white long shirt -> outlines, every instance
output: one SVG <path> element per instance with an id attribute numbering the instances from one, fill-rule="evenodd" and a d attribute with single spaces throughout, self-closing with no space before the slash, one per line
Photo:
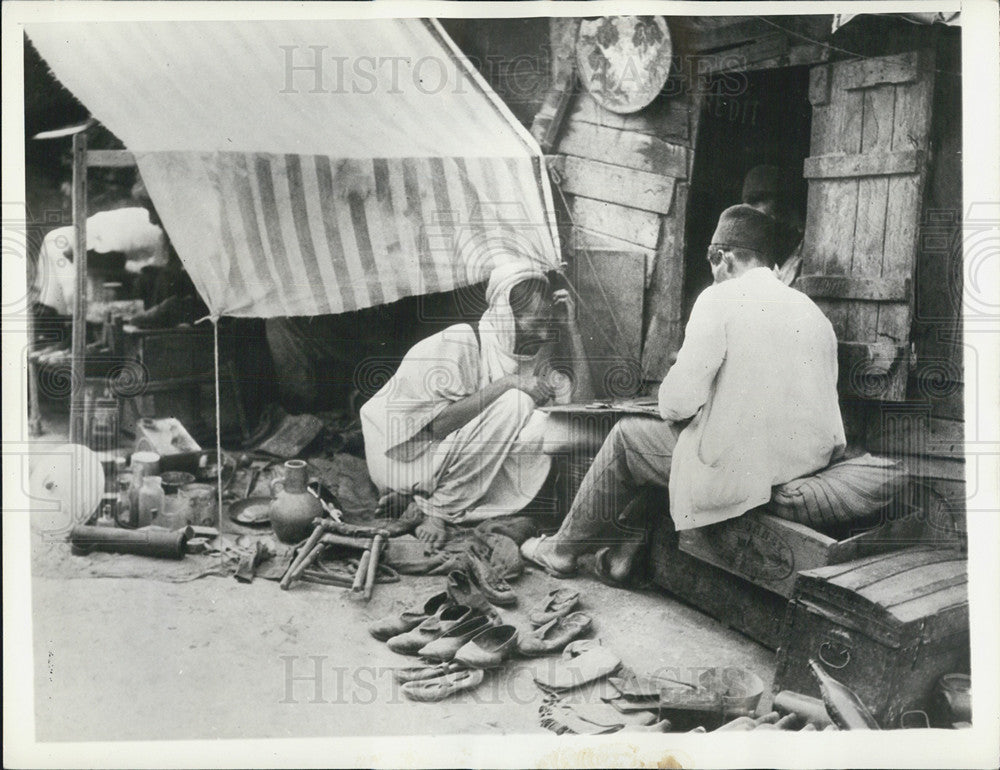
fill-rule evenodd
<path id="1" fill-rule="evenodd" d="M 740 515 L 770 499 L 773 486 L 819 471 L 844 449 L 845 439 L 837 393 L 837 341 L 830 322 L 808 296 L 783 284 L 770 269 L 761 267 L 705 289 L 694 304 L 677 360 L 659 388 L 659 410 L 665 421 L 693 420 L 680 432 L 672 459 L 669 481 L 671 515 L 678 530 L 700 527 Z"/>

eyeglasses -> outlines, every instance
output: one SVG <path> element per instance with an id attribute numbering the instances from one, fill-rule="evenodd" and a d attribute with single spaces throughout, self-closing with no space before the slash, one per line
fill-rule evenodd
<path id="1" fill-rule="evenodd" d="M 730 250 L 716 245 L 712 245 L 707 248 L 706 257 L 711 265 L 716 266 L 721 263 L 724 254 L 729 252 Z"/>

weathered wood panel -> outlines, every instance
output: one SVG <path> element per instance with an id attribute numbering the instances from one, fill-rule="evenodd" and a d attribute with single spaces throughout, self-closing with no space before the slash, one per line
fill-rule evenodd
<path id="1" fill-rule="evenodd" d="M 612 203 L 574 195 L 569 201 L 571 214 L 576 225 L 594 233 L 608 236 L 652 250 L 656 249 L 659 239 L 661 216 L 654 212 L 649 212 Z"/>
<path id="2" fill-rule="evenodd" d="M 574 123 L 579 122 L 636 132 L 643 134 L 687 140 L 691 134 L 690 129 L 690 98 L 686 93 L 673 96 L 661 95 L 648 107 L 638 113 L 628 114 L 616 114 L 601 108 L 591 96 L 584 92 L 574 102 L 570 111 L 570 118 Z"/>
<path id="3" fill-rule="evenodd" d="M 590 367 L 594 387 L 599 397 L 628 397 L 636 394 L 641 384 L 640 356 L 645 278 L 645 257 L 641 254 L 603 250 L 576 249 L 572 266 L 573 284 L 579 295 L 578 312 L 580 331 Z"/>
<path id="4" fill-rule="evenodd" d="M 644 380 L 653 382 L 662 380 L 669 368 L 671 356 L 679 350 L 683 335 L 682 303 L 684 278 L 685 228 L 689 185 L 681 183 L 676 186 L 676 198 L 673 215 L 663 219 L 662 228 L 654 265 L 648 298 L 642 361 Z"/>
<path id="5" fill-rule="evenodd" d="M 810 83 L 810 98 L 813 105 L 812 156 L 804 162 L 804 175 L 810 180 L 803 267 L 803 287 L 829 316 L 841 342 L 841 393 L 894 402 L 905 398 L 909 364 L 908 352 L 912 312 L 912 282 L 917 248 L 915 236 L 920 217 L 920 200 L 928 142 L 931 78 L 911 78 L 918 54 L 815 67 Z"/>
<path id="6" fill-rule="evenodd" d="M 883 176 L 915 173 L 919 170 L 924 158 L 923 152 L 918 151 L 903 151 L 891 153 L 879 153 L 848 155 L 835 154 L 823 156 L 814 156 L 806 159 L 804 165 L 804 177 L 810 179 L 827 179 L 848 177 L 853 178 L 873 176 Z"/>
<path id="7" fill-rule="evenodd" d="M 870 278 L 847 276 L 807 275 L 798 277 L 794 287 L 812 298 L 846 299 L 888 301 L 907 301 L 910 295 L 911 281 L 907 278 Z"/>
<path id="8" fill-rule="evenodd" d="M 563 181 L 562 185 L 564 192 L 599 200 L 603 200 L 648 211 L 670 215 L 675 182 L 674 178 L 577 157 L 566 155 L 557 157 L 556 168 Z"/>
<path id="9" fill-rule="evenodd" d="M 566 128 L 558 144 L 558 151 L 564 154 L 582 157 L 662 175 L 683 179 L 687 177 L 688 150 L 684 146 L 667 143 L 651 135 L 589 123 L 575 122 Z"/>
<path id="10" fill-rule="evenodd" d="M 848 89 L 865 89 L 887 84 L 891 85 L 911 83 L 916 81 L 919 75 L 920 57 L 919 52 L 913 51 L 902 54 L 874 59 L 860 60 L 843 65 L 843 86 Z"/>

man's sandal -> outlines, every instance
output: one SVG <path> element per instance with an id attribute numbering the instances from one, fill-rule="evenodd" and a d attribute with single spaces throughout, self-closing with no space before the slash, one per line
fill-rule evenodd
<path id="1" fill-rule="evenodd" d="M 549 538 L 545 535 L 541 535 L 535 538 L 530 538 L 521 545 L 520 550 L 522 557 L 526 560 L 539 567 L 551 576 L 560 579 L 564 579 L 574 576 L 576 570 L 560 570 L 550 563 L 543 555 L 539 553 L 539 546 Z"/>

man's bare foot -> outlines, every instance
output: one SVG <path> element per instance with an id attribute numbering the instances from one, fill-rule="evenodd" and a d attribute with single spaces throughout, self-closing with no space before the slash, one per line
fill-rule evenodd
<path id="1" fill-rule="evenodd" d="M 425 515 L 422 522 L 417 527 L 414 532 L 415 536 L 430 548 L 437 549 L 444 545 L 447 541 L 449 535 L 447 522 L 439 517 L 429 516 Z"/>
<path id="2" fill-rule="evenodd" d="M 628 580 L 643 545 L 641 541 L 628 541 L 600 549 L 595 554 L 595 562 L 594 567 L 598 577 L 605 582 L 616 585 L 622 585 Z"/>

